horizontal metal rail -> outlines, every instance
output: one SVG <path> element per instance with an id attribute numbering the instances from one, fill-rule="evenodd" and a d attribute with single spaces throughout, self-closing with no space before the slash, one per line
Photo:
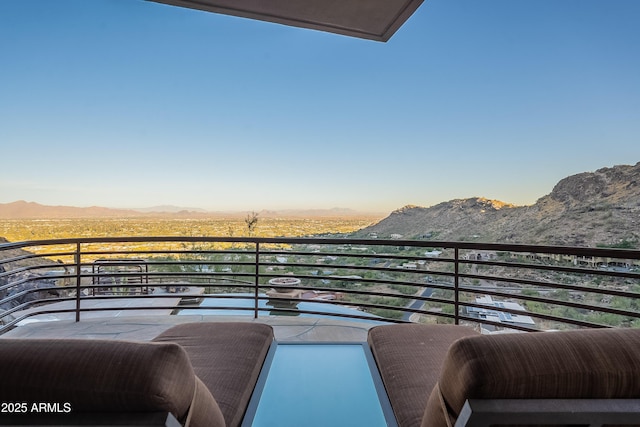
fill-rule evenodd
<path id="1" fill-rule="evenodd" d="M 318 315 L 375 321 L 472 324 L 486 329 L 530 331 L 582 327 L 640 327 L 640 254 L 639 250 L 416 240 L 316 238 L 185 237 L 170 236 L 55 239 L 0 244 L 0 334 L 33 316 L 72 314 L 78 322 L 85 312 L 157 310 L 174 313 L 190 310 L 221 315 L 232 310 L 259 317 L 273 313 L 288 315 Z M 164 300 L 173 304 L 128 304 L 134 301 L 150 302 L 149 298 Z M 297 278 L 291 283 L 277 284 L 272 279 Z M 108 306 L 91 304 L 98 301 L 109 302 Z M 221 301 L 234 302 L 231 306 Z"/>

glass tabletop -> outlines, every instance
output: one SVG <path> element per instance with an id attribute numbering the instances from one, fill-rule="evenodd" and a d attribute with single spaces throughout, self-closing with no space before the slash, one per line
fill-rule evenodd
<path id="1" fill-rule="evenodd" d="M 374 362 L 366 344 L 360 343 L 347 344 L 341 343 L 331 344 L 317 343 L 277 343 L 273 355 L 265 365 L 244 422 L 242 426 L 268 427 L 275 426 L 283 427 L 290 426 L 387 426 L 396 424 Z"/>

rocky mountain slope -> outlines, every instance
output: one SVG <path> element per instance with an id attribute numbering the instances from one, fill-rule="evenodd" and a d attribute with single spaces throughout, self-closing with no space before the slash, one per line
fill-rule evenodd
<path id="1" fill-rule="evenodd" d="M 359 231 L 357 235 L 361 237 L 376 235 L 380 238 L 387 238 L 394 234 L 401 235 L 405 238 L 417 238 L 441 240 L 586 246 L 640 247 L 640 162 L 633 166 L 625 165 L 570 176 L 557 183 L 550 194 L 539 199 L 534 205 L 518 207 L 497 201 L 480 198 L 453 200 L 430 207 L 407 206 L 397 210 L 378 223 Z"/>

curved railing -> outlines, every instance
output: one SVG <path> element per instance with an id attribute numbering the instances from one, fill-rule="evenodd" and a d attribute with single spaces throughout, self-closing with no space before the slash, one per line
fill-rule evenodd
<path id="1" fill-rule="evenodd" d="M 318 315 L 374 321 L 434 323 L 475 323 L 486 329 L 534 331 L 578 327 L 640 327 L 640 251 L 609 248 L 583 248 L 410 240 L 294 238 L 172 237 L 124 237 L 46 240 L 0 244 L 0 334 L 26 321 L 69 317 L 79 321 L 95 312 L 107 316 L 115 311 L 133 314 L 245 314 L 255 317 L 270 315 Z"/>

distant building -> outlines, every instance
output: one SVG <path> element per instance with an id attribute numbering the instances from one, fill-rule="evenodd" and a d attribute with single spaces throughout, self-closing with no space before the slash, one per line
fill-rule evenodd
<path id="1" fill-rule="evenodd" d="M 472 251 L 462 256 L 464 259 L 471 260 L 492 260 L 497 258 L 496 254 L 495 252 L 481 251 Z"/>
<path id="2" fill-rule="evenodd" d="M 431 251 L 427 251 L 425 252 L 425 256 L 429 258 L 434 258 L 439 257 L 442 253 L 442 251 L 437 250 L 433 250 Z"/>
<path id="3" fill-rule="evenodd" d="M 524 315 L 500 311 L 499 309 L 503 308 L 525 312 L 527 311 L 523 306 L 515 302 L 499 301 L 493 301 L 491 296 L 476 297 L 476 303 L 481 304 L 487 307 L 467 307 L 466 309 L 468 316 L 501 324 L 506 328 L 510 326 L 521 326 L 530 327 L 535 326 L 535 322 L 531 316 Z M 496 328 L 487 327 L 490 330 Z"/>

